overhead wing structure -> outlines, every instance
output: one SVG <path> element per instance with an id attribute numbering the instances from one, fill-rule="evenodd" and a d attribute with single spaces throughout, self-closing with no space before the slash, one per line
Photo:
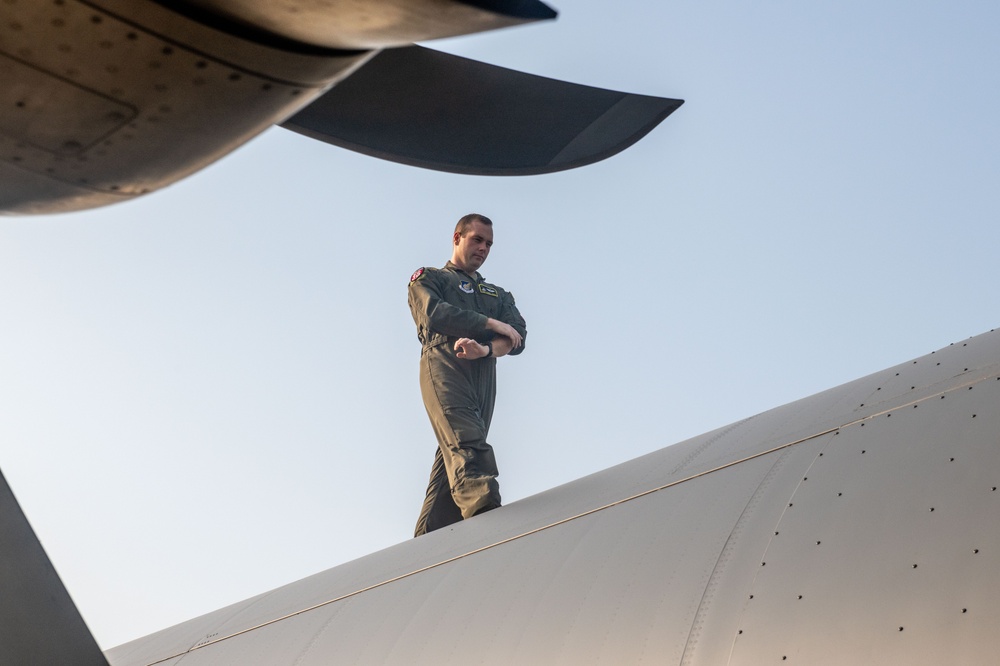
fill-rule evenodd
<path id="1" fill-rule="evenodd" d="M 323 98 L 288 126 L 331 143 L 406 163 L 466 173 L 537 173 L 582 165 L 617 152 L 642 136 L 673 108 L 665 100 L 597 90 L 529 76 L 412 47 L 414 41 L 474 33 L 554 18 L 555 12 L 539 0 L 63 0 L 43 2 L 7 0 L 0 26 L 0 213 L 47 214 L 93 208 L 127 200 L 161 189 L 213 163 L 269 128 Z M 434 111 L 459 94 L 458 84 L 499 105 L 488 115 L 455 108 L 435 117 Z M 362 77 L 343 92 L 322 97 L 360 72 Z M 452 122 L 450 135 L 442 132 L 443 122 Z"/>
<path id="2" fill-rule="evenodd" d="M 623 93 L 536 76 L 415 46 L 382 51 L 351 76 L 283 123 L 284 127 L 343 148 L 408 165 L 458 173 L 480 175 L 534 175 L 575 168 L 610 157 L 638 141 L 684 102 L 678 100 Z"/>
<path id="3" fill-rule="evenodd" d="M 1000 409 L 1000 331 L 994 331 L 728 426 L 115 648 L 106 654 L 112 666 L 154 665 L 213 666 L 364 664 L 673 664 L 686 666 L 994 663 L 996 626 L 1000 626 Z"/>
<path id="4" fill-rule="evenodd" d="M 295 43 L 308 44 L 332 49 L 365 50 L 409 45 L 414 42 L 474 33 L 522 24 L 528 22 L 554 19 L 557 12 L 538 0 L 160 0 L 172 7 L 209 23 L 230 22 L 261 34 L 278 35 Z"/>

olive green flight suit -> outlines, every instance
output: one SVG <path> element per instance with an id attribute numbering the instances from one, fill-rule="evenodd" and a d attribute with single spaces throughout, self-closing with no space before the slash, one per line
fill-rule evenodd
<path id="1" fill-rule="evenodd" d="M 410 279 L 408 301 L 422 347 L 420 365 L 420 384 L 422 397 L 439 445 L 436 452 L 425 499 L 415 530 L 416 537 L 501 505 L 494 452 L 487 440 L 496 394 L 495 357 L 472 360 L 457 358 L 454 346 L 456 339 L 467 337 L 484 344 L 496 335 L 486 329 L 487 317 L 506 322 L 526 337 L 525 321 L 517 309 L 513 296 L 501 288 L 483 281 L 479 273 L 469 276 L 449 262 L 443 269 L 421 268 Z M 517 354 L 523 350 L 523 345 L 510 353 Z"/>

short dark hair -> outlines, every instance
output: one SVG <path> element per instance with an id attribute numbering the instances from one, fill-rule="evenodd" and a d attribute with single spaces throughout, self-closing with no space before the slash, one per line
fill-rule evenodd
<path id="1" fill-rule="evenodd" d="M 454 231 L 463 237 L 471 227 L 474 221 L 478 221 L 487 226 L 492 226 L 492 221 L 486 216 L 476 213 L 471 213 L 461 217 L 456 226 Z"/>

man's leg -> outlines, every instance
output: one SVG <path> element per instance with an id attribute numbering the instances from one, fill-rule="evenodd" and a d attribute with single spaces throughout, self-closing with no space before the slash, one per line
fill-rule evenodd
<path id="1" fill-rule="evenodd" d="M 426 495 L 416 526 L 414 536 L 419 536 L 462 520 L 462 513 L 452 498 L 451 491 L 440 448 L 436 452 L 431 472 Z"/>
<path id="2" fill-rule="evenodd" d="M 472 377 L 470 362 L 455 358 L 442 348 L 427 351 L 421 361 L 421 389 L 425 405 L 439 444 L 439 450 L 451 490 L 453 500 L 464 519 L 501 505 L 499 486 L 496 480 L 498 473 L 492 447 L 486 441 L 487 427 L 480 409 L 477 384 Z"/>

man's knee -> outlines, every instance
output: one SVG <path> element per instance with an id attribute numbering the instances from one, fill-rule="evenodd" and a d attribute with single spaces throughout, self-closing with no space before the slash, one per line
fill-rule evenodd
<path id="1" fill-rule="evenodd" d="M 495 476 L 476 476 L 459 479 L 452 489 L 452 497 L 455 503 L 461 509 L 463 520 L 478 514 L 501 506 L 501 499 L 498 483 Z"/>

